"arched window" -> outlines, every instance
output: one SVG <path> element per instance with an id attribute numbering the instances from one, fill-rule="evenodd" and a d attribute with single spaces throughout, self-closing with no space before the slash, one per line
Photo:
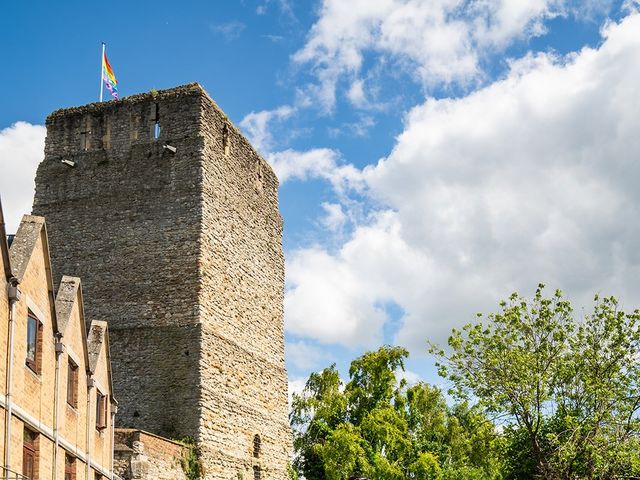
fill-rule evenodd
<path id="1" fill-rule="evenodd" d="M 255 458 L 259 458 L 260 454 L 261 446 L 261 441 L 260 436 L 256 434 L 254 437 L 253 442 L 253 455 Z"/>

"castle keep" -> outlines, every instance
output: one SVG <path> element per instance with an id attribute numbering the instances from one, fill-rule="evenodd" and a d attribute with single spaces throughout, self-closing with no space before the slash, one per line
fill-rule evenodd
<path id="1" fill-rule="evenodd" d="M 33 213 L 47 218 L 54 278 L 61 272 L 82 278 L 87 320 L 107 320 L 109 325 L 114 392 L 119 402 L 117 424 L 173 438 L 193 437 L 199 445 L 207 479 L 285 478 L 292 443 L 287 417 L 287 377 L 284 362 L 283 319 L 284 266 L 281 241 L 282 222 L 278 209 L 278 182 L 274 173 L 198 84 L 191 84 L 177 88 L 133 96 L 117 102 L 99 103 L 56 111 L 48 117 L 45 159 L 38 168 Z"/>

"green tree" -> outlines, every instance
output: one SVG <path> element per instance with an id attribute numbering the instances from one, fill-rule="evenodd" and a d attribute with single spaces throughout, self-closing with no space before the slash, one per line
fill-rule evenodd
<path id="1" fill-rule="evenodd" d="M 370 469 L 369 467 L 363 446 L 363 441 L 356 428 L 348 423 L 342 423 L 335 428 L 327 437 L 323 443 L 318 443 L 313 447 L 323 463 L 325 474 L 318 477 L 330 480 L 340 480 L 347 479 L 355 473 L 361 473 Z"/>
<path id="2" fill-rule="evenodd" d="M 544 286 L 540 285 L 531 301 L 513 293 L 508 301 L 502 302 L 500 312 L 489 315 L 487 322 L 466 325 L 462 331 L 454 330 L 449 340 L 450 352 L 432 345 L 430 350 L 439 357 L 438 367 L 441 375 L 453 382 L 455 394 L 464 399 L 477 399 L 479 405 L 487 414 L 498 418 L 506 426 L 504 435 L 507 442 L 504 469 L 507 478 L 579 479 L 614 478 L 619 475 L 635 475 L 638 471 L 637 439 L 640 434 L 638 411 L 640 407 L 640 369 L 637 358 L 640 341 L 640 312 L 626 313 L 621 311 L 615 298 L 596 298 L 593 313 L 578 321 L 574 317 L 570 303 L 557 290 L 551 298 L 543 295 Z M 518 452 L 532 461 L 518 465 Z"/>
<path id="3" fill-rule="evenodd" d="M 306 383 L 304 395 L 294 395 L 290 417 L 291 425 L 294 431 L 294 447 L 296 454 L 293 464 L 293 468 L 308 480 L 324 479 L 327 454 L 323 457 L 319 448 L 325 444 L 334 430 L 346 420 L 346 411 L 347 407 L 346 398 L 341 390 L 342 384 L 335 364 L 318 373 L 312 373 Z"/>
<path id="4" fill-rule="evenodd" d="M 346 480 L 353 476 L 364 476 L 373 480 L 398 480 L 411 479 L 430 480 L 468 478 L 496 479 L 494 442 L 497 437 L 491 425 L 480 412 L 462 405 L 449 409 L 439 389 L 423 383 L 408 387 L 405 381 L 397 378 L 397 372 L 403 369 L 408 353 L 404 348 L 385 346 L 374 352 L 369 352 L 354 360 L 349 371 L 350 379 L 344 386 L 334 365 L 311 375 L 302 394 L 293 396 L 291 421 L 295 434 L 294 444 L 296 451 L 294 466 L 307 480 L 335 479 Z"/>

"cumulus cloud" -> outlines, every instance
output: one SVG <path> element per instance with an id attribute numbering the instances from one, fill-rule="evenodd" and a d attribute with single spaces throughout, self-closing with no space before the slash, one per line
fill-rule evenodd
<path id="1" fill-rule="evenodd" d="M 284 105 L 274 109 L 248 113 L 240 122 L 240 126 L 251 142 L 272 166 L 281 184 L 293 179 L 301 180 L 316 179 L 321 179 L 329 181 L 337 191 L 343 191 L 348 188 L 356 188 L 360 178 L 360 173 L 352 165 L 342 164 L 339 152 L 328 148 L 319 148 L 301 151 L 292 149 L 278 151 L 275 147 L 284 142 L 275 140 L 284 121 L 292 117 L 297 109 L 288 105 Z M 367 117 L 354 124 L 343 126 L 354 135 L 362 136 L 373 124 L 373 120 Z"/>
<path id="2" fill-rule="evenodd" d="M 347 222 L 348 218 L 343 209 L 341 204 L 337 203 L 323 202 L 321 206 L 325 213 L 325 216 L 320 220 L 323 226 L 330 231 L 335 232 L 341 231 Z"/>
<path id="3" fill-rule="evenodd" d="M 349 188 L 357 188 L 361 176 L 359 171 L 350 164 L 340 164 L 340 154 L 335 150 L 324 148 L 318 148 L 305 151 L 299 151 L 291 149 L 272 153 L 267 155 L 267 159 L 274 169 L 281 183 L 285 182 L 291 179 L 305 180 L 313 178 L 327 180 L 332 184 L 335 190 L 341 192 Z"/>
<path id="4" fill-rule="evenodd" d="M 31 212 L 35 186 L 35 173 L 38 165 L 44 156 L 44 142 L 46 131 L 44 126 L 31 124 L 26 122 L 18 122 L 0 131 L 0 169 L 3 173 L 0 177 L 0 192 L 5 218 L 7 232 L 15 232 L 22 216 Z"/>
<path id="5" fill-rule="evenodd" d="M 388 318 L 385 306 L 404 298 L 420 297 L 423 285 L 421 271 L 428 268 L 428 259 L 422 252 L 411 248 L 402 237 L 401 225 L 393 212 L 377 212 L 371 223 L 357 228 L 349 240 L 334 254 L 319 247 L 313 247 L 291 252 L 287 259 L 287 292 L 285 298 L 285 308 L 288 331 L 296 335 L 310 337 L 325 343 L 337 343 L 349 346 L 372 346 L 382 342 L 382 326 Z"/>
<path id="6" fill-rule="evenodd" d="M 363 107 L 367 105 L 367 101 L 365 93 L 364 81 L 361 79 L 355 79 L 352 83 L 347 93 L 347 97 L 352 104 L 357 107 Z"/>
<path id="7" fill-rule="evenodd" d="M 503 50 L 514 41 L 540 35 L 545 32 L 544 21 L 559 15 L 567 15 L 573 2 L 566 0 L 521 0 L 517 1 L 455 0 L 355 0 L 348 2 L 340 0 L 323 0 L 319 18 L 310 31 L 306 44 L 294 54 L 293 60 L 299 64 L 311 64 L 318 82 L 308 88 L 308 94 L 318 99 L 325 110 L 332 110 L 336 100 L 336 84 L 344 78 L 351 84 L 347 96 L 354 105 L 363 104 L 366 96 L 360 77 L 367 53 L 381 54 L 391 61 L 396 70 L 403 70 L 414 76 L 426 87 L 456 83 L 467 84 L 482 77 L 481 63 L 485 56 Z M 594 6 L 604 2 L 594 0 L 588 3 Z"/>
<path id="8" fill-rule="evenodd" d="M 636 283 L 640 275 L 640 190 L 636 187 L 640 179 L 640 94 L 636 85 L 640 72 L 640 14 L 632 14 L 618 23 L 609 24 L 603 32 L 603 44 L 596 49 L 588 48 L 563 59 L 548 54 L 532 55 L 513 63 L 507 77 L 460 99 L 429 99 L 406 115 L 404 130 L 388 157 L 350 176 L 360 179 L 372 201 L 387 206 L 354 229 L 353 234 L 335 252 L 316 246 L 289 253 L 285 316 L 289 331 L 325 342 L 371 346 L 380 341 L 387 315 L 386 304 L 396 304 L 404 311 L 396 341 L 423 352 L 426 338 L 442 342 L 452 327 L 473 319 L 472 312 L 494 310 L 497 301 L 516 289 L 528 295 L 539 281 L 564 289 L 578 304 L 587 305 L 595 292 L 618 294 L 630 308 L 640 304 Z"/>
<path id="9" fill-rule="evenodd" d="M 291 341 L 286 343 L 286 355 L 288 360 L 299 370 L 311 370 L 316 368 L 327 359 L 327 355 L 324 350 L 304 340 L 300 340 L 296 341 Z"/>
<path id="10" fill-rule="evenodd" d="M 295 109 L 287 105 L 283 105 L 275 109 L 248 113 L 241 121 L 240 126 L 256 149 L 263 153 L 269 152 L 274 146 L 274 140 L 271 126 L 275 122 L 280 122 L 289 118 L 295 113 Z"/>

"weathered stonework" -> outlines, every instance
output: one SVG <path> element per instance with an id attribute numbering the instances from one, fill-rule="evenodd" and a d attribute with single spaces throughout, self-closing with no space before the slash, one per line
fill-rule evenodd
<path id="1" fill-rule="evenodd" d="M 182 465 L 184 459 L 188 453 L 189 447 L 178 442 L 168 440 L 143 431 L 131 429 L 116 429 L 115 436 L 114 459 L 114 472 L 123 480 L 188 480 Z"/>
<path id="2" fill-rule="evenodd" d="M 278 183 L 275 174 L 198 84 L 192 84 L 174 89 L 133 96 L 122 100 L 57 111 L 48 117 L 45 157 L 37 172 L 34 213 L 47 217 L 54 274 L 64 273 L 82 277 L 87 319 L 108 320 L 115 396 L 119 399 L 118 423 L 173 438 L 192 437 L 198 442 L 208 479 L 253 478 L 255 466 L 261 468 L 262 478 L 284 479 L 291 449 L 291 436 L 287 419 L 287 378 L 284 362 L 282 221 L 278 211 Z M 253 456 L 254 435 L 261 436 L 260 456 Z M 160 138 L 154 137 L 159 122 Z"/>

